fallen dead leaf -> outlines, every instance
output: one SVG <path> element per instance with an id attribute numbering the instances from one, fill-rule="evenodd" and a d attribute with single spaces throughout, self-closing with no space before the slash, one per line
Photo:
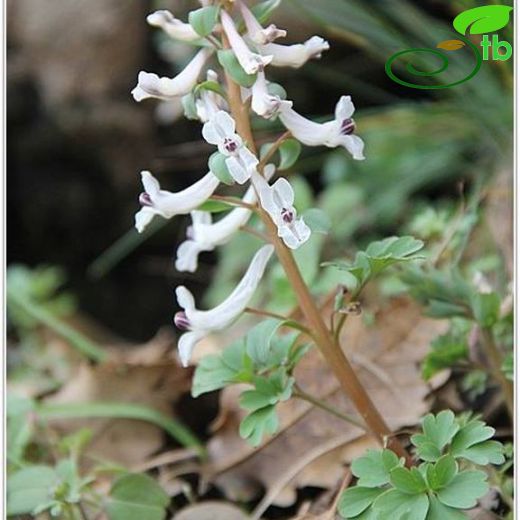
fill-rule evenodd
<path id="1" fill-rule="evenodd" d="M 172 520 L 248 520 L 249 518 L 243 511 L 234 505 L 228 503 L 217 501 L 207 501 L 187 507 L 172 517 Z"/>
<path id="2" fill-rule="evenodd" d="M 280 429 L 279 433 L 255 450 L 238 436 L 238 425 L 244 414 L 237 402 L 241 389 L 231 386 L 222 392 L 218 430 L 207 446 L 211 460 L 205 476 L 222 488 L 231 500 L 245 500 L 253 498 L 263 488 L 267 489 L 264 497 L 251 518 L 258 518 L 271 503 L 286 507 L 295 501 L 297 488 L 306 486 L 333 487 L 344 474 L 344 465 L 377 443 L 360 429 L 304 402 L 294 399 L 279 405 Z M 419 363 L 428 349 L 431 340 L 447 330 L 444 322 L 423 317 L 420 308 L 409 299 L 395 299 L 375 314 L 375 325 L 366 326 L 360 316 L 350 318 L 342 338 L 342 345 L 356 368 L 370 395 L 392 429 L 396 431 L 403 427 L 416 425 L 420 417 L 428 412 L 432 386 L 423 381 L 420 374 Z M 301 361 L 295 373 L 299 385 L 308 393 L 319 396 L 346 413 L 355 414 L 353 407 L 338 388 L 338 384 L 317 350 L 313 349 Z"/>
<path id="3" fill-rule="evenodd" d="M 167 338 L 160 333 L 156 338 L 141 346 L 114 354 L 108 362 L 95 366 L 84 363 L 80 365 L 72 378 L 56 393 L 46 399 L 46 403 L 53 403 L 122 402 L 144 405 L 171 416 L 173 405 L 182 393 L 189 391 L 192 370 L 182 368 L 169 354 L 172 347 L 171 337 Z M 103 459 L 129 467 L 141 464 L 163 446 L 165 437 L 161 429 L 149 423 L 135 420 L 104 419 L 79 419 L 53 420 L 50 424 L 59 434 L 64 435 L 82 428 L 90 428 L 93 433 L 93 438 L 86 451 L 87 458 Z"/>

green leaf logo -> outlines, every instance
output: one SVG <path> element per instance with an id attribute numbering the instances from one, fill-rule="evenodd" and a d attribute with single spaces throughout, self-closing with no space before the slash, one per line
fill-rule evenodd
<path id="1" fill-rule="evenodd" d="M 467 33 L 469 28 L 469 34 L 483 34 L 497 31 L 506 26 L 509 21 L 510 13 L 513 9 L 511 6 L 492 5 L 478 7 L 464 11 L 457 16 L 453 21 L 453 25 L 456 31 L 463 35 Z"/>

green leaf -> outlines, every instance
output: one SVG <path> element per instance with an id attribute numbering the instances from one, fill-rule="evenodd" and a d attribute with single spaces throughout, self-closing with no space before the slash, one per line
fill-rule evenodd
<path id="1" fill-rule="evenodd" d="M 250 330 L 246 337 L 246 351 L 249 356 L 258 367 L 264 367 L 270 364 L 271 350 L 271 343 L 277 331 L 285 323 L 277 319 L 267 319 L 257 325 Z"/>
<path id="2" fill-rule="evenodd" d="M 272 435 L 277 431 L 279 424 L 278 418 L 276 413 L 275 406 L 271 405 L 255 411 L 244 418 L 240 424 L 239 431 L 241 437 L 248 440 L 253 446 L 257 446 L 261 444 L 264 435 Z"/>
<path id="3" fill-rule="evenodd" d="M 363 487 L 364 486 L 356 486 L 345 490 L 342 494 L 338 504 L 338 510 L 341 516 L 345 518 L 354 518 L 369 508 L 373 503 L 384 491 L 383 489 Z"/>
<path id="4" fill-rule="evenodd" d="M 232 382 L 236 375 L 235 371 L 225 364 L 221 356 L 217 355 L 208 355 L 201 359 L 195 370 L 191 393 L 193 397 L 197 397 L 203 394 L 223 388 Z"/>
<path id="5" fill-rule="evenodd" d="M 476 320 L 482 327 L 489 328 L 493 326 L 499 319 L 500 307 L 500 298 L 498 294 L 494 293 L 485 294 L 475 293 L 472 298 L 471 304 L 473 313 Z"/>
<path id="6" fill-rule="evenodd" d="M 169 497 L 163 489 L 159 486 L 155 480 L 144 474 L 126 474 L 116 480 L 111 489 L 109 499 L 106 505 L 106 511 L 110 520 L 163 520 L 166 516 L 166 508 L 170 501 Z"/>
<path id="7" fill-rule="evenodd" d="M 402 467 L 396 467 L 390 473 L 390 481 L 397 490 L 407 494 L 416 494 L 421 493 L 426 490 L 426 483 L 420 471 L 416 468 L 409 469 Z"/>
<path id="8" fill-rule="evenodd" d="M 379 241 L 373 242 L 367 247 L 366 251 L 358 252 L 353 264 L 337 263 L 328 263 L 323 265 L 332 265 L 340 269 L 350 272 L 358 280 L 358 286 L 362 286 L 372 277 L 376 276 L 385 269 L 397 263 L 421 259 L 422 257 L 413 255 L 423 247 L 423 242 L 410 236 L 404 236 L 402 237 L 392 237 Z"/>
<path id="9" fill-rule="evenodd" d="M 199 95 L 201 90 L 206 90 L 214 92 L 218 94 L 225 99 L 226 95 L 225 92 L 221 85 L 217 82 L 212 80 L 207 80 L 197 84 L 193 92 L 194 95 Z"/>
<path id="10" fill-rule="evenodd" d="M 36 405 L 34 400 L 10 393 L 6 397 L 6 414 L 7 418 L 6 429 L 7 458 L 10 463 L 20 467 L 23 463 L 25 452 L 34 432 L 34 421 L 30 421 L 27 416 L 34 410 Z"/>
<path id="11" fill-rule="evenodd" d="M 454 19 L 453 24 L 454 28 L 461 34 L 465 35 L 469 28 L 469 34 L 483 34 L 497 31 L 506 26 L 509 22 L 510 13 L 513 9 L 512 7 L 500 5 L 489 5 L 466 10 L 461 13 Z"/>
<path id="12" fill-rule="evenodd" d="M 280 4 L 282 0 L 266 0 L 253 6 L 252 6 L 251 10 L 261 25 L 268 21 L 272 13 Z"/>
<path id="13" fill-rule="evenodd" d="M 454 458 L 450 455 L 445 455 L 438 460 L 434 465 L 428 465 L 426 470 L 427 480 L 430 488 L 434 490 L 438 490 L 448 485 L 458 472 L 458 467 Z"/>
<path id="14" fill-rule="evenodd" d="M 497 464 L 502 464 L 505 460 L 501 443 L 488 440 L 494 435 L 495 431 L 492 427 L 486 426 L 484 422 L 474 419 L 463 426 L 453 439 L 450 449 L 450 453 L 457 458 L 465 458 L 477 464 L 486 465 L 490 463 Z"/>
<path id="15" fill-rule="evenodd" d="M 380 518 L 395 518 L 401 520 L 425 520 L 428 511 L 429 505 L 428 495 L 423 493 L 414 495 L 400 492 L 400 490 L 392 489 L 382 494 L 375 502 L 373 506 Z"/>
<path id="16" fill-rule="evenodd" d="M 327 214 L 323 210 L 316 208 L 311 208 L 303 212 L 302 216 L 305 222 L 311 230 L 316 233 L 326 234 L 330 231 L 331 227 L 331 221 Z"/>
<path id="17" fill-rule="evenodd" d="M 212 32 L 217 21 L 219 13 L 219 8 L 216 6 L 208 6 L 189 12 L 189 22 L 193 29 L 202 37 L 206 37 Z"/>
<path id="18" fill-rule="evenodd" d="M 456 423 L 454 414 L 449 410 L 445 410 L 436 415 L 430 414 L 423 419 L 422 424 L 424 434 L 413 435 L 411 439 L 412 443 L 417 447 L 417 451 L 420 457 L 424 460 L 432 462 L 436 461 L 440 456 L 443 449 L 451 440 L 461 427 Z"/>
<path id="19" fill-rule="evenodd" d="M 212 213 L 220 213 L 235 208 L 231 203 L 222 201 L 214 200 L 209 200 L 197 207 L 197 210 L 202 211 L 206 211 Z"/>
<path id="20" fill-rule="evenodd" d="M 233 185 L 235 182 L 228 169 L 226 162 L 227 157 L 217 151 L 215 152 L 209 157 L 208 164 L 210 171 L 223 183 L 227 185 Z"/>
<path id="21" fill-rule="evenodd" d="M 473 507 L 477 504 L 477 499 L 486 494 L 489 488 L 487 481 L 487 474 L 481 471 L 463 471 L 454 477 L 448 486 L 438 492 L 438 498 L 443 504 L 451 507 L 464 509 Z"/>
<path id="22" fill-rule="evenodd" d="M 397 467 L 400 463 L 399 459 L 395 453 L 390 450 L 385 449 L 383 450 L 368 450 L 365 455 L 354 460 L 351 467 L 352 472 L 358 479 L 358 485 L 362 487 L 376 487 L 381 486 L 390 482 L 390 471 Z"/>
<path id="23" fill-rule="evenodd" d="M 467 516 L 463 513 L 453 508 L 446 506 L 439 501 L 435 496 L 431 495 L 429 497 L 430 505 L 428 513 L 426 520 L 466 520 Z"/>
<path id="24" fill-rule="evenodd" d="M 52 489 L 57 481 L 57 476 L 54 469 L 48 466 L 41 465 L 37 466 L 30 466 L 20 470 L 10 475 L 7 480 L 7 515 L 27 514 L 46 503 L 52 498 Z"/>
<path id="25" fill-rule="evenodd" d="M 251 87 L 254 83 L 256 79 L 256 74 L 250 75 L 246 73 L 239 63 L 234 53 L 231 49 L 226 49 L 224 50 L 219 50 L 217 54 L 218 61 L 235 82 L 244 87 Z"/>
<path id="26" fill-rule="evenodd" d="M 437 337 L 431 344 L 431 348 L 424 360 L 422 366 L 422 375 L 425 380 L 429 379 L 438 372 L 443 369 L 451 367 L 458 361 L 463 359 L 467 359 L 468 354 L 468 350 L 465 336 L 457 336 L 450 333 Z"/>
<path id="27" fill-rule="evenodd" d="M 286 170 L 293 166 L 296 162 L 301 152 L 302 147 L 299 141 L 292 139 L 286 139 L 280 146 L 278 151 L 280 155 L 280 163 L 277 170 Z"/>

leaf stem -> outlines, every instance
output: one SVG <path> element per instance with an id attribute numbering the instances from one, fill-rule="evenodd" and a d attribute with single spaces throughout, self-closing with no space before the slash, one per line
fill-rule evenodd
<path id="1" fill-rule="evenodd" d="M 349 423 L 366 431 L 367 429 L 366 425 L 355 417 L 351 415 L 342 412 L 338 410 L 334 407 L 326 402 L 315 397 L 302 390 L 299 386 L 295 385 L 293 392 L 293 397 L 295 397 L 310 403 L 319 408 L 324 410 L 337 417 Z"/>

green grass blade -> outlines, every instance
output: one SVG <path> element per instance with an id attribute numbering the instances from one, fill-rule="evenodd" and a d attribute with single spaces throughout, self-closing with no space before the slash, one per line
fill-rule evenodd
<path id="1" fill-rule="evenodd" d="M 40 405 L 36 411 L 39 416 L 44 419 L 67 419 L 90 418 L 133 419 L 149 422 L 164 429 L 168 434 L 182 445 L 186 447 L 196 449 L 200 456 L 204 456 L 205 451 L 203 446 L 197 437 L 185 426 L 181 423 L 155 410 L 145 406 L 131 403 L 113 402 L 89 402 L 87 403 L 59 404 L 50 404 Z"/>

